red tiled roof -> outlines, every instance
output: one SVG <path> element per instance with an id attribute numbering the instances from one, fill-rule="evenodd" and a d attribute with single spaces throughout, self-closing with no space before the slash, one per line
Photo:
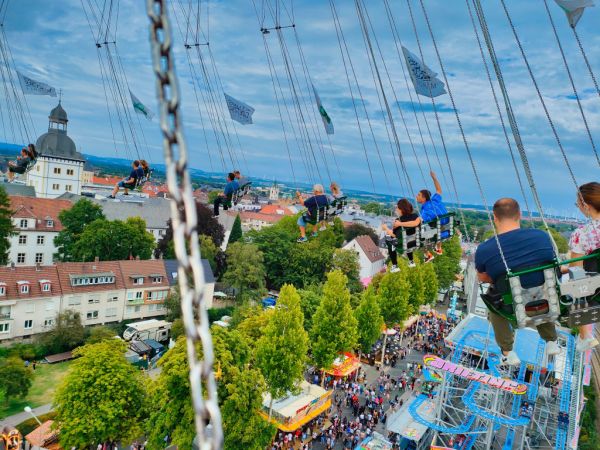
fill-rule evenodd
<path id="1" fill-rule="evenodd" d="M 108 185 L 113 186 L 120 181 L 121 181 L 121 177 L 112 176 L 108 177 L 101 177 L 93 176 L 92 179 L 92 184 L 103 185 Z"/>
<path id="2" fill-rule="evenodd" d="M 169 283 L 163 260 L 128 260 L 126 261 L 118 261 L 123 278 L 123 282 L 126 288 L 138 288 L 142 286 L 133 284 L 133 275 L 141 275 L 145 277 L 143 286 L 144 288 L 153 287 L 169 287 Z M 149 276 L 155 274 L 159 274 L 163 277 L 161 283 L 153 283 L 149 278 Z"/>
<path id="3" fill-rule="evenodd" d="M 274 214 L 265 214 L 261 212 L 242 211 L 239 213 L 241 221 L 254 220 L 258 220 L 271 223 L 276 223 L 283 219 L 284 215 Z"/>
<path id="4" fill-rule="evenodd" d="M 260 211 L 260 213 L 264 214 L 279 215 L 293 215 L 294 213 L 286 206 L 274 204 L 270 204 L 272 205 L 265 205 Z"/>
<path id="5" fill-rule="evenodd" d="M 24 438 L 33 446 L 50 450 L 56 450 L 61 448 L 58 443 L 58 431 L 51 429 L 54 421 L 48 420 L 34 430 Z"/>
<path id="6" fill-rule="evenodd" d="M 354 239 L 372 263 L 384 259 L 384 257 L 379 248 L 373 241 L 370 236 L 366 235 L 361 235 L 363 236 L 358 236 Z"/>
<path id="7" fill-rule="evenodd" d="M 122 278 L 120 267 L 118 261 L 101 261 L 99 262 L 77 262 L 57 263 L 58 271 L 63 294 L 74 294 L 92 292 L 107 290 L 124 289 L 124 284 Z M 115 277 L 115 283 L 73 286 L 71 282 L 71 276 L 78 275 L 84 275 L 103 274 L 105 273 L 112 273 Z"/>
<path id="8" fill-rule="evenodd" d="M 0 297 L 0 302 L 4 299 L 26 299 L 31 298 L 57 296 L 61 294 L 61 288 L 57 268 L 58 267 L 54 266 L 43 266 L 37 267 L 33 266 L 5 267 L 0 267 L 0 283 L 5 283 L 5 296 Z M 29 285 L 29 293 L 21 294 L 18 282 L 27 282 Z M 47 280 L 51 283 L 49 292 L 42 292 L 41 280 Z"/>
<path id="9" fill-rule="evenodd" d="M 42 231 L 62 231 L 62 226 L 58 217 L 60 211 L 72 208 L 72 204 L 69 200 L 39 198 L 16 196 L 10 196 L 11 208 L 14 211 L 12 216 L 13 218 L 36 219 L 35 229 Z M 46 220 L 53 220 L 53 227 L 46 227 Z"/>

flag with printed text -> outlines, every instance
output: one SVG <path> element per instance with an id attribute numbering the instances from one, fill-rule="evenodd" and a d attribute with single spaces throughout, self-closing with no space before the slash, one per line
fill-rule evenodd
<path id="1" fill-rule="evenodd" d="M 30 95 L 47 95 L 53 97 L 57 96 L 55 88 L 45 83 L 34 80 L 24 75 L 18 71 L 16 71 L 24 95 L 32 94 Z"/>
<path id="2" fill-rule="evenodd" d="M 130 90 L 130 94 L 133 107 L 136 112 L 145 116 L 148 120 L 153 120 L 151 119 L 155 116 L 154 115 L 151 110 L 146 107 Z"/>
<path id="3" fill-rule="evenodd" d="M 249 124 L 253 124 L 252 117 L 253 112 L 254 114 L 255 109 L 243 102 L 232 97 L 225 93 L 224 94 L 228 109 L 232 120 L 236 121 L 243 125 Z"/>
<path id="4" fill-rule="evenodd" d="M 585 8 L 587 7 L 594 6 L 594 0 L 554 0 L 565 12 L 567 16 L 569 23 L 572 28 L 576 28 L 575 27 L 583 14 Z"/>
<path id="5" fill-rule="evenodd" d="M 445 86 L 443 82 L 437 78 L 437 73 L 434 72 L 428 67 L 415 55 L 404 47 L 402 47 L 403 52 L 408 70 L 409 72 L 417 94 L 429 97 L 436 97 L 446 93 Z"/>

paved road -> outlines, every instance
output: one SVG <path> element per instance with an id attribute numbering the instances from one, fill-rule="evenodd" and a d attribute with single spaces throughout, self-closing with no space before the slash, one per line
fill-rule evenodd
<path id="1" fill-rule="evenodd" d="M 1 419 L 0 420 L 0 430 L 7 426 L 14 427 L 24 421 L 33 417 L 28 413 L 24 411 L 23 412 Z M 44 415 L 52 410 L 52 404 L 47 404 L 33 409 L 33 413 L 37 416 Z"/>

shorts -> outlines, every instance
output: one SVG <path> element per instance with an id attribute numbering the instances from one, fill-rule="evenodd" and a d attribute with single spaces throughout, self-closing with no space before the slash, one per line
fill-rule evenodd
<path id="1" fill-rule="evenodd" d="M 21 174 L 25 173 L 25 167 L 15 166 L 9 166 L 9 171 L 14 173 Z"/>
<path id="2" fill-rule="evenodd" d="M 302 215 L 298 218 L 297 223 L 297 225 L 301 227 L 306 227 L 307 223 L 304 215 Z"/>
<path id="3" fill-rule="evenodd" d="M 125 180 L 123 180 L 118 183 L 118 185 L 119 187 L 127 189 L 133 189 L 135 188 L 135 184 L 131 184 L 125 183 Z"/>

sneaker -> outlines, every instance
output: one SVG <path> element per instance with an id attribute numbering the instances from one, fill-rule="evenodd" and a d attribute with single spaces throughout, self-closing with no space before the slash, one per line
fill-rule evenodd
<path id="1" fill-rule="evenodd" d="M 433 254 L 429 253 L 425 255 L 425 258 L 424 263 L 428 263 L 434 260 L 434 258 Z"/>
<path id="2" fill-rule="evenodd" d="M 299 243 L 303 243 L 308 241 L 309 240 L 305 237 L 301 237 L 297 239 L 298 244 Z"/>
<path id="3" fill-rule="evenodd" d="M 114 199 L 117 198 L 113 195 L 111 195 L 107 197 L 110 199 Z"/>
<path id="4" fill-rule="evenodd" d="M 443 249 L 440 247 L 439 249 L 437 248 L 434 250 L 437 255 L 443 255 Z"/>
<path id="5" fill-rule="evenodd" d="M 416 263 L 413 261 L 409 261 L 408 266 L 409 268 L 413 268 L 416 267 Z"/>
<path id="6" fill-rule="evenodd" d="M 593 337 L 584 339 L 579 338 L 577 343 L 576 346 L 576 350 L 579 352 L 584 352 L 593 348 L 599 345 L 599 341 L 596 338 Z"/>
<path id="7" fill-rule="evenodd" d="M 392 273 L 396 273 L 400 271 L 400 270 L 396 265 L 392 265 L 390 271 Z"/>
<path id="8" fill-rule="evenodd" d="M 557 341 L 550 341 L 546 343 L 547 356 L 553 356 L 558 355 L 561 351 L 561 349 L 558 344 Z"/>
<path id="9" fill-rule="evenodd" d="M 318 236 L 318 232 L 316 231 L 311 234 L 312 237 L 316 237 Z"/>
<path id="10" fill-rule="evenodd" d="M 520 365 L 521 361 L 518 356 L 515 352 L 511 350 L 508 354 L 509 355 L 502 355 L 500 359 L 500 364 L 502 365 L 506 365 L 515 366 Z"/>

